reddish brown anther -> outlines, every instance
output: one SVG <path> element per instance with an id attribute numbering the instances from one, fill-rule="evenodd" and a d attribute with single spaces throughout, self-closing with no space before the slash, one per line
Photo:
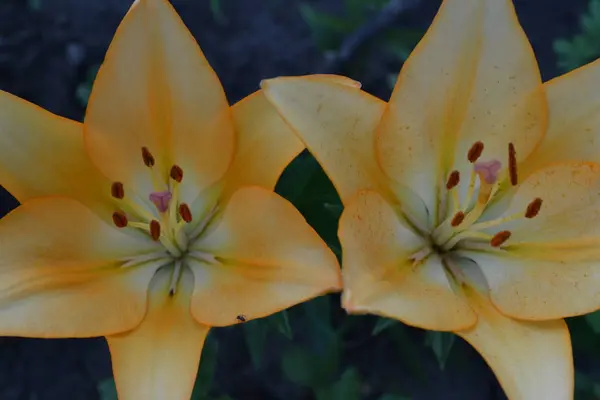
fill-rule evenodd
<path id="1" fill-rule="evenodd" d="M 114 225 L 119 228 L 123 228 L 127 226 L 128 225 L 128 221 L 127 217 L 124 213 L 120 211 L 117 211 L 113 213 L 112 217 Z"/>
<path id="2" fill-rule="evenodd" d="M 465 215 L 464 212 L 460 211 L 458 211 L 454 216 L 451 221 L 451 225 L 452 227 L 456 227 L 460 225 L 463 221 L 465 219 Z"/>
<path id="3" fill-rule="evenodd" d="M 125 194 L 123 184 L 120 182 L 113 182 L 111 186 L 111 196 L 117 199 L 123 199 Z"/>
<path id="4" fill-rule="evenodd" d="M 468 152 L 467 157 L 469 161 L 469 162 L 474 163 L 480 158 L 484 149 L 484 143 L 480 141 L 476 141 L 472 146 Z"/>
<path id="5" fill-rule="evenodd" d="M 160 237 L 161 229 L 159 221 L 153 220 L 150 223 L 150 235 L 153 240 L 157 242 Z"/>
<path id="6" fill-rule="evenodd" d="M 179 206 L 179 213 L 181 217 L 186 223 L 190 223 L 192 220 L 192 216 L 191 211 L 189 207 L 186 203 L 181 203 Z"/>
<path id="7" fill-rule="evenodd" d="M 153 167 L 155 163 L 155 160 L 153 156 L 150 152 L 147 147 L 142 147 L 142 156 L 144 164 L 148 167 Z"/>
<path id="8" fill-rule="evenodd" d="M 494 235 L 494 236 L 490 241 L 490 245 L 493 247 L 498 247 L 505 243 L 511 236 L 511 232 L 509 231 L 501 231 Z"/>
<path id="9" fill-rule="evenodd" d="M 455 170 L 450 173 L 450 174 L 447 180 L 446 186 L 447 190 L 449 190 L 455 187 L 459 184 L 460 180 L 460 175 L 459 171 Z"/>
<path id="10" fill-rule="evenodd" d="M 517 168 L 516 151 L 514 146 L 513 143 L 509 143 L 509 151 L 508 166 L 510 178 L 511 185 L 516 186 L 518 183 L 518 173 Z"/>
<path id="11" fill-rule="evenodd" d="M 536 198 L 531 202 L 529 204 L 526 210 L 525 217 L 530 219 L 533 218 L 538 215 L 542 205 L 543 201 L 541 198 Z"/>
<path id="12" fill-rule="evenodd" d="M 176 165 L 173 165 L 170 171 L 170 177 L 174 180 L 179 183 L 182 181 L 183 177 L 183 172 L 182 168 Z"/>

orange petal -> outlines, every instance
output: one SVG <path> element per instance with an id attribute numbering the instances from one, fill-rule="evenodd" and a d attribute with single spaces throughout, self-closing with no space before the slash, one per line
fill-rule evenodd
<path id="1" fill-rule="evenodd" d="M 267 100 L 262 91 L 258 91 L 238 102 L 232 108 L 233 120 L 237 136 L 234 158 L 226 177 L 229 192 L 233 192 L 238 188 L 245 185 L 252 185 L 261 186 L 272 190 L 284 169 L 305 147 L 281 118 L 275 109 Z"/>
<path id="2" fill-rule="evenodd" d="M 455 332 L 470 343 L 483 357 L 494 372 L 509 399 L 572 399 L 574 390 L 574 371 L 570 337 L 566 323 L 562 320 L 539 322 L 518 321 L 504 316 L 497 311 L 483 295 L 467 288 L 465 292 L 469 302 L 478 315 L 478 323 L 472 329 Z"/>
<path id="3" fill-rule="evenodd" d="M 221 178 L 229 165 L 233 152 L 234 136 L 229 107 L 220 83 L 192 36 L 167 0 L 137 0 L 124 18 L 110 46 L 92 89 L 84 125 L 86 146 L 94 163 L 111 179 L 135 186 L 135 189 L 145 193 L 151 190 L 151 177 L 141 158 L 141 147 L 146 146 L 154 156 L 159 176 L 166 177 L 173 164 L 179 165 L 185 172 L 184 191 L 193 191 L 192 196 L 200 189 Z"/>
<path id="4" fill-rule="evenodd" d="M 148 311 L 142 323 L 133 331 L 118 335 L 107 337 L 119 399 L 124 400 L 163 400 L 167 399 L 180 400 L 190 399 L 194 385 L 203 346 L 210 327 L 201 325 L 194 321 L 189 311 L 190 297 L 192 291 L 193 279 L 189 270 L 184 270 L 178 290 L 173 296 L 169 296 L 170 278 L 170 270 L 165 268 L 158 271 L 151 284 Z"/>
<path id="5" fill-rule="evenodd" d="M 341 216 L 339 234 L 343 252 L 343 276 L 344 282 L 343 307 L 350 312 L 360 313 L 367 312 L 401 320 L 405 323 L 425 329 L 445 331 L 469 328 L 476 323 L 477 317 L 465 301 L 455 294 L 440 260 L 437 256 L 431 255 L 423 263 L 413 266 L 412 256 L 424 248 L 426 242 L 402 224 L 396 213 L 381 196 L 374 192 L 362 192 L 349 202 Z"/>
<path id="6" fill-rule="evenodd" d="M 420 195 L 434 215 L 438 204 L 438 191 L 452 169 L 457 169 L 466 176 L 470 173 L 467 152 L 475 141 L 484 141 L 485 148 L 482 160 L 498 159 L 506 165 L 509 141 L 516 145 L 518 160 L 525 158 L 535 147 L 543 135 L 547 116 L 545 99 L 538 67 L 530 45 L 518 22 L 511 0 L 456 0 L 443 3 L 431 27 L 404 65 L 398 79 L 387 110 L 382 120 L 377 142 L 378 159 L 387 175 L 410 187 Z"/>
<path id="7" fill-rule="evenodd" d="M 341 289 L 341 278 L 337 260 L 318 235 L 305 221 L 299 212 L 288 202 L 270 191 L 257 187 L 245 187 L 234 193 L 221 218 L 217 218 L 213 226 L 208 226 L 206 236 L 191 248 L 198 253 L 215 255 L 215 260 L 191 256 L 189 261 L 195 278 L 195 285 L 192 300 L 192 313 L 199 322 L 212 326 L 224 326 L 236 323 L 236 317 L 241 314 L 250 319 L 263 317 L 328 292 Z"/>
<path id="8" fill-rule="evenodd" d="M 492 301 L 504 313 L 521 319 L 544 320 L 584 314 L 600 308 L 600 275 L 597 270 L 600 265 L 600 215 L 598 211 L 600 204 L 600 164 L 565 163 L 550 166 L 537 171 L 518 187 L 506 214 L 524 213 L 529 202 L 537 197 L 544 199 L 539 214 L 531 219 L 521 218 L 501 227 L 513 233 L 501 252 L 470 252 L 466 255 L 478 263 L 489 283 Z"/>
<path id="9" fill-rule="evenodd" d="M 595 86 L 600 78 L 600 62 L 596 61 L 562 76 L 554 79 L 544 84 L 549 108 L 549 117 L 548 128 L 544 139 L 536 150 L 519 168 L 519 174 L 524 178 L 536 170 L 552 163 L 571 161 L 578 162 L 583 161 L 600 162 L 600 141 L 596 140 L 600 132 L 600 115 L 597 111 L 600 106 L 600 94 Z"/>
<path id="10" fill-rule="evenodd" d="M 36 197 L 52 195 L 65 195 L 76 199 L 100 214 L 111 215 L 108 210 L 110 190 L 110 184 L 90 162 L 83 145 L 83 130 L 81 124 L 55 115 L 6 92 L 0 91 L 0 184 L 21 202 Z"/>
<path id="11" fill-rule="evenodd" d="M 155 251 L 153 243 L 128 236 L 107 225 L 89 210 L 76 201 L 65 198 L 42 198 L 28 201 L 0 220 L 0 335 L 50 338 L 67 337 L 94 337 L 131 329 L 141 321 L 146 309 L 146 292 L 150 281 L 158 265 L 153 261 L 141 266 L 121 267 L 130 257 Z"/>
<path id="12" fill-rule="evenodd" d="M 296 133 L 319 162 L 334 184 L 343 202 L 347 201 L 358 190 L 365 189 L 386 190 L 382 173 L 375 159 L 375 131 L 386 106 L 384 102 L 360 90 L 356 87 L 318 75 L 314 76 L 278 78 L 263 81 L 261 85 L 266 96 Z"/>

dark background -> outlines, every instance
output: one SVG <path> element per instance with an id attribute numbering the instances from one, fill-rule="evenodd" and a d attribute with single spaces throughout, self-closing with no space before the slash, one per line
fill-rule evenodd
<path id="1" fill-rule="evenodd" d="M 488 367 L 464 341 L 457 339 L 446 349 L 447 337 L 441 337 L 441 353 L 426 339 L 425 332 L 398 324 L 389 325 L 374 317 L 347 317 L 339 309 L 339 298 L 331 296 L 291 309 L 289 313 L 269 320 L 214 331 L 209 338 L 208 353 L 203 357 L 202 390 L 196 391 L 196 399 L 374 399 L 383 400 L 418 399 L 503 399 L 503 395 Z M 390 75 L 398 73 L 404 55 L 432 20 L 440 1 L 419 0 L 371 37 L 359 40 L 362 45 L 332 63 L 330 58 L 359 27 L 373 24 L 386 0 L 363 0 L 366 9 L 356 12 L 356 1 L 330 0 L 176 0 L 172 1 L 219 76 L 232 104 L 256 90 L 261 79 L 275 76 L 307 74 L 326 71 L 346 74 L 364 83 L 362 88 L 387 100 L 390 94 Z M 60 115 L 82 121 L 89 84 L 117 26 L 129 6 L 130 0 L 0 0 L 0 87 Z M 109 353 L 103 339 L 75 340 L 46 340 L 2 338 L 0 342 L 0 400 L 54 400 L 111 398 L 111 374 Z M 518 15 L 538 57 L 544 81 L 562 73 L 553 44 L 556 39 L 569 39 L 580 30 L 580 16 L 587 11 L 588 0 L 515 0 Z M 316 209 L 314 198 L 295 198 L 299 191 L 330 195 L 332 205 L 338 201 L 329 184 L 308 156 L 296 161 L 287 185 L 280 185 L 279 192 L 292 199 L 312 224 L 335 227 L 335 218 Z M 600 380 L 598 356 L 600 341 L 587 321 L 581 318 L 569 321 L 572 328 L 578 373 L 577 398 L 600 398 L 593 383 Z M 0 216 L 18 204 L 4 191 L 0 195 Z M 300 355 L 308 347 L 316 356 L 308 360 Z M 316 228 L 327 238 L 330 228 Z M 388 328 L 373 336 L 373 327 Z M 593 59 L 593 51 L 579 58 Z M 444 368 L 440 365 L 440 357 L 446 360 Z"/>

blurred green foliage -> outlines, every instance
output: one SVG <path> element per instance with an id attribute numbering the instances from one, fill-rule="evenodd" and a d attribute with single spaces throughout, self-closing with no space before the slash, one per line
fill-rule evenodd
<path id="1" fill-rule="evenodd" d="M 561 38 L 554 41 L 554 50 L 557 55 L 559 68 L 564 72 L 568 72 L 600 57 L 600 0 L 590 0 L 587 12 L 580 16 L 580 28 L 581 32 L 569 39 Z"/>

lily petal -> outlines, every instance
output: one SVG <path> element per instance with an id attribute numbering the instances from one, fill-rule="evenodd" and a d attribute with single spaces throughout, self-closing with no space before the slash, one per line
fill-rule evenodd
<path id="1" fill-rule="evenodd" d="M 467 287 L 465 292 L 470 304 L 477 312 L 478 322 L 472 329 L 455 332 L 472 345 L 483 357 L 494 372 L 509 399 L 572 399 L 574 390 L 574 371 L 570 337 L 566 323 L 562 320 L 538 322 L 519 321 L 504 316 L 497 311 L 484 296 Z"/>
<path id="2" fill-rule="evenodd" d="M 192 247 L 189 260 L 195 279 L 191 311 L 195 318 L 201 323 L 212 326 L 224 326 L 236 323 L 236 317 L 242 314 L 251 319 L 263 317 L 323 294 L 341 289 L 341 277 L 338 263 L 334 255 L 293 206 L 275 193 L 259 187 L 245 187 L 233 194 L 222 215 L 208 228 L 204 238 Z M 214 259 L 198 257 L 198 254 L 214 255 Z"/>
<path id="3" fill-rule="evenodd" d="M 233 152 L 234 136 L 229 107 L 220 82 L 192 36 L 167 0 L 137 0 L 124 18 L 109 48 L 92 89 L 84 125 L 87 150 L 96 166 L 111 179 L 130 185 L 141 192 L 148 193 L 152 188 L 152 178 L 142 159 L 141 150 L 145 145 L 154 157 L 159 177 L 166 178 L 173 163 L 185 170 L 184 190 L 195 190 L 188 196 L 193 199 L 197 192 L 222 177 L 230 163 Z"/>
<path id="4" fill-rule="evenodd" d="M 339 235 L 343 252 L 343 269 L 344 289 L 342 301 L 344 309 L 354 313 L 372 313 L 400 320 L 408 324 L 425 329 L 448 331 L 470 328 L 478 321 L 476 315 L 466 302 L 455 294 L 439 258 L 432 254 L 423 263 L 414 265 L 412 257 L 426 246 L 423 240 L 403 225 L 396 213 L 378 193 L 367 191 L 359 194 L 348 203 L 340 218 Z"/>
<path id="5" fill-rule="evenodd" d="M 375 132 L 386 106 L 384 102 L 355 87 L 318 75 L 313 76 L 277 78 L 263 81 L 261 85 L 266 96 L 319 162 L 332 181 L 344 203 L 360 189 L 372 189 L 384 192 L 387 187 L 383 183 L 384 177 L 375 159 Z"/>
<path id="6" fill-rule="evenodd" d="M 17 336 L 50 338 L 71 337 L 95 337 L 131 329 L 140 323 L 146 310 L 146 293 L 148 285 L 158 266 L 150 261 L 143 266 L 120 268 L 131 256 L 151 252 L 155 245 L 149 241 L 142 241 L 123 234 L 105 223 L 89 210 L 76 201 L 65 198 L 39 198 L 25 203 L 0 220 L 0 328 L 2 336 Z"/>
<path id="7" fill-rule="evenodd" d="M 596 61 L 552 80 L 544 84 L 549 108 L 549 117 L 548 128 L 544 139 L 536 150 L 519 168 L 519 174 L 524 178 L 536 170 L 552 163 L 571 161 L 583 161 L 600 162 L 600 141 L 597 137 L 600 133 L 600 115 L 597 111 L 600 106 L 600 94 L 596 86 L 600 76 L 600 61 Z"/>
<path id="8" fill-rule="evenodd" d="M 142 323 L 133 331 L 118 335 L 107 337 L 119 399 L 124 400 L 162 400 L 167 399 L 186 400 L 191 397 L 205 339 L 209 331 L 209 327 L 198 324 L 192 317 L 189 310 L 189 301 L 192 290 L 193 280 L 190 271 L 186 269 L 181 277 L 179 290 L 172 296 L 169 295 L 170 273 L 169 269 L 160 269 L 151 283 L 148 312 Z"/>
<path id="9" fill-rule="evenodd" d="M 518 187 L 506 215 L 525 212 L 528 202 L 537 197 L 544 199 L 538 215 L 531 219 L 522 218 L 501 227 L 513 233 L 501 252 L 470 251 L 462 253 L 476 262 L 484 273 L 490 287 L 492 301 L 503 313 L 520 319 L 541 320 L 560 318 L 588 313 L 600 308 L 600 253 L 599 249 L 600 239 L 600 164 L 565 163 L 550 166 L 537 171 Z"/>
<path id="10" fill-rule="evenodd" d="M 83 124 L 60 117 L 6 92 L 0 91 L 0 184 L 12 194 L 21 203 L 35 197 L 59 195 L 65 195 L 76 199 L 98 213 L 110 216 L 109 207 L 110 184 L 88 159 L 83 143 Z"/>
<path id="11" fill-rule="evenodd" d="M 547 117 L 546 102 L 536 61 L 530 45 L 517 20 L 511 0 L 445 0 L 430 28 L 404 65 L 400 73 L 386 112 L 382 120 L 377 142 L 378 160 L 387 175 L 417 192 L 425 202 L 429 210 L 436 210 L 438 203 L 438 193 L 451 170 L 457 169 L 465 176 L 469 176 L 471 165 L 467 159 L 468 150 L 478 140 L 485 144 L 483 160 L 497 159 L 505 163 L 508 157 L 508 142 L 514 142 L 518 160 L 524 159 L 535 147 L 543 135 Z"/>
<path id="12" fill-rule="evenodd" d="M 236 133 L 236 146 L 232 164 L 229 169 L 226 176 L 227 190 L 231 193 L 242 186 L 260 186 L 272 190 L 286 167 L 305 147 L 283 120 L 261 91 L 258 91 L 238 102 L 232 107 L 233 121 Z"/>

